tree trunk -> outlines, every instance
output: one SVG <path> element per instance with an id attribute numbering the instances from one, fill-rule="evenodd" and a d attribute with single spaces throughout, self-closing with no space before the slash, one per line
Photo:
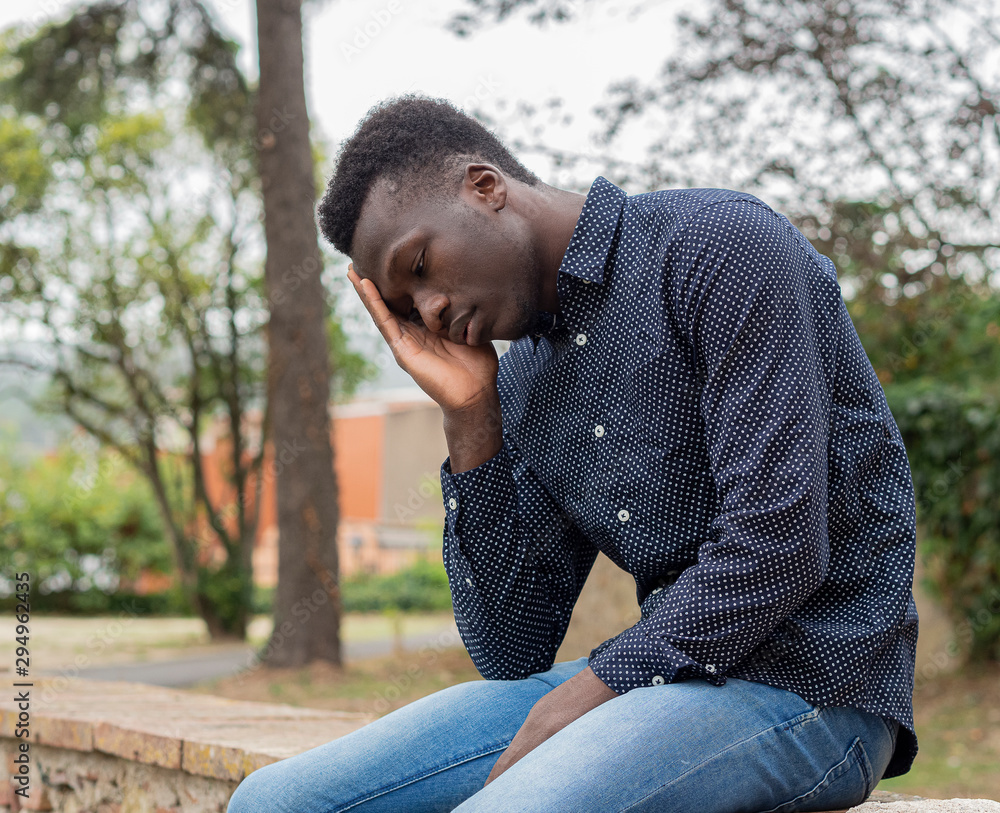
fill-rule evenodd
<path id="1" fill-rule="evenodd" d="M 256 0 L 260 73 L 256 141 L 262 182 L 267 250 L 265 281 L 270 310 L 268 391 L 278 509 L 279 567 L 274 609 L 274 630 L 263 655 L 270 666 L 300 666 L 318 658 L 340 665 L 338 563 L 336 540 L 338 506 L 328 412 L 330 376 L 325 327 L 325 301 L 320 280 L 321 262 L 314 216 L 316 190 L 304 90 L 301 0 Z"/>

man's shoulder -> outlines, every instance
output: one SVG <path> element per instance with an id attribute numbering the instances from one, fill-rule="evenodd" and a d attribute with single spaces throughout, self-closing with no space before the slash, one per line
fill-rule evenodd
<path id="1" fill-rule="evenodd" d="M 632 196 L 627 199 L 626 210 L 631 210 L 632 216 L 641 221 L 645 221 L 651 226 L 655 223 L 668 233 L 679 234 L 685 231 L 694 223 L 700 220 L 712 220 L 730 216 L 733 207 L 750 206 L 775 214 L 771 207 L 750 193 L 728 189 L 707 188 L 686 188 L 658 190 Z"/>
<path id="2" fill-rule="evenodd" d="M 759 198 L 747 192 L 741 192 L 734 189 L 719 189 L 711 187 L 696 187 L 688 189 L 661 189 L 654 192 L 647 192 L 629 197 L 626 204 L 636 212 L 663 216 L 677 220 L 678 225 L 684 224 L 699 215 L 704 215 L 721 204 L 746 203 L 772 211 L 770 207 Z"/>

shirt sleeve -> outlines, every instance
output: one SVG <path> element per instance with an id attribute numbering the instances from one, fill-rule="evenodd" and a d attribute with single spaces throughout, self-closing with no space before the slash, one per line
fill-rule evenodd
<path id="1" fill-rule="evenodd" d="M 801 236 L 786 220 L 758 202 L 738 201 L 711 205 L 693 220 L 671 248 L 665 271 L 671 314 L 691 354 L 701 382 L 701 412 L 719 508 L 706 539 L 699 543 L 697 560 L 654 600 L 639 622 L 592 652 L 589 666 L 615 692 L 698 677 L 721 686 L 727 672 L 761 644 L 774 627 L 801 605 L 824 582 L 829 556 L 827 521 L 827 450 L 832 364 L 836 349 L 835 316 L 840 297 L 836 279 L 820 267 Z"/>
<path id="2" fill-rule="evenodd" d="M 522 458 L 513 440 L 505 434 L 503 447 L 493 458 L 470 470 L 453 475 L 448 457 L 441 466 L 442 493 L 446 512 L 443 546 L 443 556 L 452 594 L 456 624 L 472 660 L 482 676 L 488 679 L 517 679 L 550 668 L 564 636 L 575 603 L 598 552 L 562 510 Z"/>

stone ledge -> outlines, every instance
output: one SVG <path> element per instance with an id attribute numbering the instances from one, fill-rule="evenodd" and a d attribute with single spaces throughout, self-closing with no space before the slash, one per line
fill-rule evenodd
<path id="1" fill-rule="evenodd" d="M 30 689 L 31 797 L 26 800 L 13 794 L 17 740 L 13 737 L 18 711 L 12 692 L 0 699 L 0 812 L 27 810 L 108 813 L 151 811 L 158 813 L 222 813 L 241 778 L 260 767 L 297 754 L 351 732 L 375 718 L 370 715 L 299 708 L 286 705 L 241 701 L 136 683 L 92 681 L 76 678 L 39 678 Z M 876 790 L 865 804 L 838 813 L 1000 813 L 1000 802 L 982 799 L 933 800 Z M 0 676 L 9 677 L 11 672 L 0 670 Z"/>
<path id="2" fill-rule="evenodd" d="M 1000 802 L 986 799 L 954 799 L 946 800 L 928 799 L 916 796 L 908 796 L 901 794 L 875 791 L 866 802 L 847 811 L 833 811 L 829 813 L 1000 813 Z"/>
<path id="3" fill-rule="evenodd" d="M 258 768 L 334 740 L 372 721 L 375 716 L 236 700 L 137 683 L 93 681 L 77 678 L 35 678 L 29 688 L 29 763 L 30 798 L 15 795 L 18 766 L 13 762 L 24 739 L 14 737 L 19 711 L 14 696 L 22 687 L 12 687 L 0 700 L 0 812 L 24 810 L 97 811 L 101 813 L 129 813 L 133 811 L 180 811 L 221 813 L 239 781 Z"/>
<path id="4" fill-rule="evenodd" d="M 142 763 L 217 779 L 238 780 L 255 769 L 345 735 L 375 718 L 370 715 L 299 708 L 286 705 L 242 701 L 136 683 L 40 678 L 30 688 L 30 743 L 79 751 L 96 751 Z M 13 740 L 18 711 L 12 692 L 0 700 L 0 739 Z"/>

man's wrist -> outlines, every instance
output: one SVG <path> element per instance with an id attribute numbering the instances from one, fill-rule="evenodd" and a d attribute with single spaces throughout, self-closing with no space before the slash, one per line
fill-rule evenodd
<path id="1" fill-rule="evenodd" d="M 486 462 L 496 455 L 503 446 L 502 419 L 499 396 L 494 387 L 494 392 L 487 393 L 482 400 L 459 409 L 445 411 L 443 424 L 449 451 L 451 472 L 456 474 L 474 468 Z"/>
<path id="2" fill-rule="evenodd" d="M 580 681 L 581 687 L 581 691 L 586 697 L 590 697 L 595 707 L 619 695 L 601 679 L 589 665 L 575 677 Z"/>

